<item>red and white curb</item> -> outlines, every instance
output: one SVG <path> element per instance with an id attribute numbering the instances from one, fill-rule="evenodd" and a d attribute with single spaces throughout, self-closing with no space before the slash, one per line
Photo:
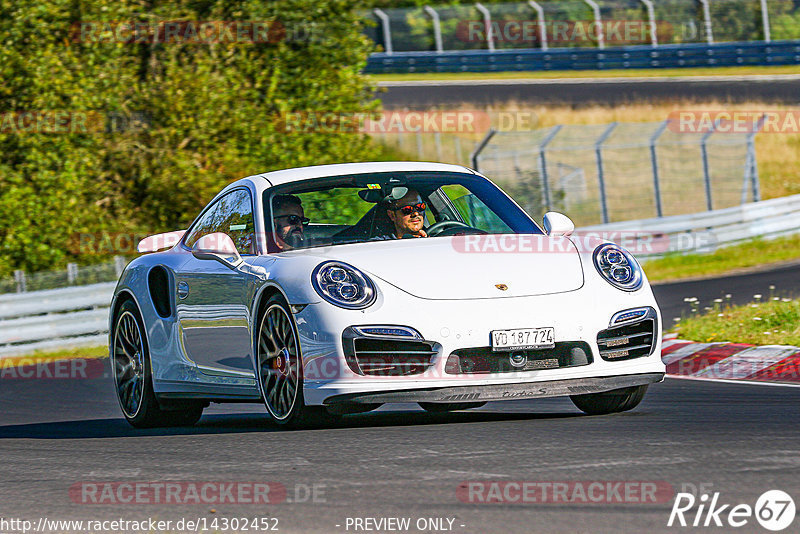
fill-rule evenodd
<path id="1" fill-rule="evenodd" d="M 678 339 L 673 335 L 668 335 L 663 338 L 662 349 L 662 360 L 666 366 L 668 376 L 687 378 L 728 381 L 747 381 L 800 386 L 800 347 L 777 345 L 759 346 L 735 343 L 700 343 Z"/>

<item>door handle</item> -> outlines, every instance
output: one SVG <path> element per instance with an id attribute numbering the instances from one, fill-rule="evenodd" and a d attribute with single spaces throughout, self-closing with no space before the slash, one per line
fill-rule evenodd
<path id="1" fill-rule="evenodd" d="M 189 292 L 189 287 L 188 283 L 184 281 L 180 281 L 178 284 L 177 288 L 177 292 L 178 296 L 181 300 L 186 298 L 188 296 Z"/>

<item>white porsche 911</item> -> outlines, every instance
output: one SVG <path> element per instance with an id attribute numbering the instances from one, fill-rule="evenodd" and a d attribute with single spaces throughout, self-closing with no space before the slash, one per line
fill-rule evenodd
<path id="1" fill-rule="evenodd" d="M 638 405 L 650 384 L 663 380 L 660 313 L 642 269 L 628 251 L 610 242 L 572 238 L 573 222 L 559 213 L 547 213 L 542 229 L 511 199 L 481 174 L 461 166 L 404 162 L 331 165 L 284 170 L 246 177 L 227 186 L 204 208 L 188 230 L 148 237 L 139 244 L 141 255 L 126 267 L 115 290 L 110 317 L 110 350 L 116 388 L 124 417 L 135 427 L 194 424 L 210 402 L 262 402 L 278 424 L 302 426 L 343 414 L 368 411 L 386 403 L 417 403 L 427 411 L 447 411 L 478 407 L 489 401 L 567 396 L 585 413 L 600 414 L 629 410 Z"/>

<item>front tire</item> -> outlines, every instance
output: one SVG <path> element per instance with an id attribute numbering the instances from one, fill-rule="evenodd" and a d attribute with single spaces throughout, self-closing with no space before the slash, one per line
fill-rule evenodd
<path id="1" fill-rule="evenodd" d="M 645 385 L 635 386 L 599 393 L 579 395 L 573 395 L 570 398 L 577 408 L 589 415 L 601 415 L 626 411 L 633 409 L 641 402 L 647 390 L 649 385 Z"/>
<path id="2" fill-rule="evenodd" d="M 111 363 L 118 400 L 126 421 L 135 428 L 147 428 L 171 426 L 192 426 L 202 417 L 204 405 L 199 403 L 187 403 L 174 410 L 163 410 L 153 390 L 151 361 L 146 337 L 142 334 L 145 330 L 139 310 L 132 300 L 126 300 L 119 309 L 112 334 Z"/>
<path id="3" fill-rule="evenodd" d="M 272 418 L 277 424 L 290 428 L 305 428 L 323 425 L 333 421 L 334 417 L 323 406 L 305 406 L 303 394 L 303 374 L 302 357 L 295 325 L 287 303 L 280 295 L 274 295 L 267 302 L 263 313 L 260 318 L 257 336 L 257 364 L 260 390 L 266 408 Z"/>

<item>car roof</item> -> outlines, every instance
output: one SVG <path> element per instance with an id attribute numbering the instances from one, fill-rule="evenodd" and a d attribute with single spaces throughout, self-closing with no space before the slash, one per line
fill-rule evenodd
<path id="1" fill-rule="evenodd" d="M 280 170 L 247 177 L 254 181 L 258 178 L 264 179 L 274 186 L 309 179 L 332 176 L 389 172 L 427 171 L 432 172 L 455 172 L 476 175 L 475 171 L 464 166 L 429 162 L 365 162 L 361 163 L 350 163 L 313 166 Z"/>

